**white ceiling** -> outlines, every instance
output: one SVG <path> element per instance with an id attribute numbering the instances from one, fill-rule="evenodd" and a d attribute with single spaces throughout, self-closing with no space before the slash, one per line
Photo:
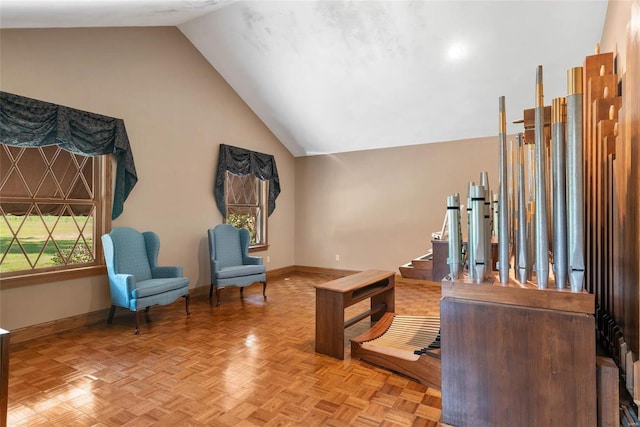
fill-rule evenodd
<path id="1" fill-rule="evenodd" d="M 505 95 L 509 134 L 522 129 L 510 123 L 522 117 L 522 109 L 534 107 L 536 66 L 543 65 L 545 102 L 548 106 L 553 98 L 566 95 L 566 70 L 581 65 L 600 40 L 607 6 L 605 0 L 591 1 L 371 1 L 118 0 L 0 0 L 0 24 L 1 28 L 176 25 L 295 156 L 300 156 L 436 142 L 498 135 L 498 97 Z"/>

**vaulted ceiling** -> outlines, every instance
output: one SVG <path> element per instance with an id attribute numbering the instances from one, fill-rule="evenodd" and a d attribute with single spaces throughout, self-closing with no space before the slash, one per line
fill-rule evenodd
<path id="1" fill-rule="evenodd" d="M 601 37 L 607 6 L 607 1 L 403 1 L 363 1 L 121 0 L 1 0 L 0 5 L 0 27 L 9 28 L 141 26 L 177 26 L 291 152 L 295 156 L 332 153 L 498 135 L 498 96 L 506 96 L 508 133 L 522 130 L 513 121 L 521 118 L 523 109 L 534 107 L 536 67 L 543 64 L 545 103 L 550 104 L 552 98 L 566 96 L 566 71 L 583 63 Z"/>

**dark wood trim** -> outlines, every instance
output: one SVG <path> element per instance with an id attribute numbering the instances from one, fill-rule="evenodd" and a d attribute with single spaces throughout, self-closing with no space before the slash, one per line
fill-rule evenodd
<path id="1" fill-rule="evenodd" d="M 64 331 L 93 324 L 100 322 L 106 322 L 109 315 L 110 307 L 100 310 L 65 318 L 55 320 L 17 329 L 11 330 L 11 339 L 13 343 L 18 343 Z M 120 313 L 116 313 L 116 317 L 125 313 L 130 314 L 129 310 L 123 309 Z"/>
<path id="2" fill-rule="evenodd" d="M 267 280 L 270 280 L 276 277 L 282 276 L 293 273 L 295 270 L 295 266 L 287 266 L 289 267 L 284 267 L 276 269 L 268 270 L 266 271 Z"/>
<path id="3" fill-rule="evenodd" d="M 261 244 L 259 245 L 255 245 L 249 246 L 248 251 L 249 253 L 265 251 L 268 250 L 270 245 L 268 244 Z"/>
<path id="4" fill-rule="evenodd" d="M 10 332 L 0 328 L 0 427 L 4 427 L 7 425 L 8 403 L 8 392 L 9 370 L 9 350 Z"/>

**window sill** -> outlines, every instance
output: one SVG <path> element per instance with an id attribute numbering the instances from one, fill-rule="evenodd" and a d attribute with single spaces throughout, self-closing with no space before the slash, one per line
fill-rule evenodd
<path id="1" fill-rule="evenodd" d="M 101 265 L 58 271 L 26 274 L 21 276 L 17 276 L 7 277 L 0 274 L 0 290 L 16 288 L 26 286 L 73 279 L 107 274 L 106 266 Z"/>
<path id="2" fill-rule="evenodd" d="M 268 250 L 269 246 L 268 244 L 265 244 L 261 245 L 255 245 L 249 246 L 248 250 L 250 253 L 255 252 L 265 251 Z"/>

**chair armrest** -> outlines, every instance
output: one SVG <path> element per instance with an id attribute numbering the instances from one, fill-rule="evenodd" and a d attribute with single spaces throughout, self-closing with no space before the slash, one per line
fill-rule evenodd
<path id="1" fill-rule="evenodd" d="M 157 266 L 152 268 L 152 278 L 174 278 L 183 276 L 183 271 L 182 267 L 176 266 Z"/>
<path id="2" fill-rule="evenodd" d="M 130 274 L 117 274 L 110 276 L 110 277 L 114 283 L 113 284 L 118 287 L 127 291 L 127 295 L 130 295 L 132 291 L 136 288 L 136 281 L 134 276 Z"/>
<path id="3" fill-rule="evenodd" d="M 243 264 L 248 265 L 262 265 L 263 263 L 263 259 L 262 257 L 254 256 L 244 256 L 243 263 Z"/>
<path id="4" fill-rule="evenodd" d="M 125 307 L 128 307 L 132 292 L 136 287 L 136 281 L 134 276 L 129 274 L 109 274 L 109 278 L 111 298 L 112 303 Z"/>

